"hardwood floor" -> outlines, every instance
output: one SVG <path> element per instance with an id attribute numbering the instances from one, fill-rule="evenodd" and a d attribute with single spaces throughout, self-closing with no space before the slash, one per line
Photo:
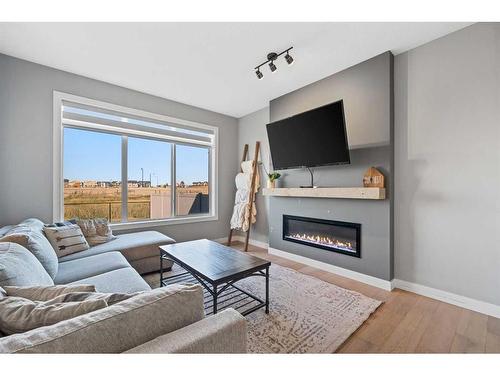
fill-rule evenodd
<path id="1" fill-rule="evenodd" d="M 409 292 L 397 289 L 390 292 L 356 281 L 276 256 L 267 253 L 267 250 L 249 244 L 249 253 L 256 256 L 267 259 L 273 263 L 296 270 L 302 273 L 310 275 L 344 288 L 353 290 L 384 302 L 377 310 L 336 352 L 342 353 L 500 353 L 500 319 L 478 313 Z M 234 243 L 232 247 L 243 250 L 243 243 Z"/>

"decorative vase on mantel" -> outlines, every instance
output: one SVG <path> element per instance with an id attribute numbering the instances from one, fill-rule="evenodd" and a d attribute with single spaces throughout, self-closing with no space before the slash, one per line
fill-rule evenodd
<path id="1" fill-rule="evenodd" d="M 273 189 L 277 187 L 278 183 L 277 183 L 279 178 L 281 177 L 281 174 L 277 172 L 270 172 L 272 173 L 267 173 L 267 178 L 268 176 L 267 183 L 267 188 L 269 189 Z"/>

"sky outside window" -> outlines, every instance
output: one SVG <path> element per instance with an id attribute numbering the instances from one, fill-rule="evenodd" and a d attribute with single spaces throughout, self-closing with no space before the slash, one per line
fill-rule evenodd
<path id="1" fill-rule="evenodd" d="M 121 181 L 121 136 L 69 128 L 64 128 L 64 178 L 71 180 L 116 181 Z"/>
<path id="2" fill-rule="evenodd" d="M 70 180 L 121 181 L 121 136 L 77 129 L 64 128 L 64 178 Z M 128 179 L 141 181 L 141 167 L 144 171 L 144 180 L 148 181 L 151 173 L 152 184 L 156 186 L 156 180 L 161 185 L 171 182 L 170 159 L 171 161 L 170 143 L 160 141 L 129 137 Z M 177 180 L 189 184 L 200 181 L 208 181 L 208 152 L 206 148 L 177 145 Z"/>

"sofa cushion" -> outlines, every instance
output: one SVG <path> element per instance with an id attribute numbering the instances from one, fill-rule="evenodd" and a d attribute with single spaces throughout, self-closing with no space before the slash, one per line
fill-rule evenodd
<path id="1" fill-rule="evenodd" d="M 58 258 L 89 249 L 90 247 L 80 227 L 75 224 L 69 224 L 71 225 L 48 227 L 44 227 L 44 232 L 56 253 Z"/>
<path id="2" fill-rule="evenodd" d="M 96 292 L 95 287 L 91 285 L 78 284 L 80 285 L 64 285 L 42 286 L 21 287 L 13 286 L 5 286 L 4 291 L 5 295 L 25 298 L 30 300 L 41 301 L 47 301 L 64 294 L 80 292 L 80 293 L 87 292 Z"/>
<path id="3" fill-rule="evenodd" d="M 44 268 L 34 255 L 25 248 L 18 244 L 5 242 L 0 244 L 0 286 L 25 286 L 52 285 L 54 284 L 52 279 Z"/>
<path id="4" fill-rule="evenodd" d="M 92 247 L 88 250 L 78 253 L 73 254 L 60 258 L 59 261 L 63 262 L 112 251 L 119 251 L 125 256 L 127 260 L 131 261 L 152 256 L 159 256 L 159 251 L 158 246 L 169 244 L 175 242 L 172 238 L 168 237 L 163 234 L 156 231 L 143 231 L 145 232 L 130 233 L 117 235 L 115 240 Z"/>
<path id="5" fill-rule="evenodd" d="M 44 224 L 38 219 L 28 219 L 11 228 L 5 235 L 7 236 L 14 234 L 26 236 L 27 240 L 27 247 L 39 261 L 45 269 L 49 275 L 53 278 L 56 276 L 58 268 L 58 260 L 55 252 L 52 246 L 43 233 L 43 228 Z"/>
<path id="6" fill-rule="evenodd" d="M 29 331 L 40 327 L 47 326 L 91 312 L 108 306 L 106 299 L 87 299 L 82 301 L 72 302 L 59 301 L 60 297 L 70 296 L 67 294 L 48 301 L 34 301 L 20 297 L 7 296 L 0 299 L 0 331 L 7 335 Z"/>
<path id="7" fill-rule="evenodd" d="M 120 353 L 149 341 L 159 336 L 176 330 L 200 320 L 204 317 L 203 300 L 203 291 L 200 285 L 182 286 L 177 284 L 172 286 L 156 289 L 146 293 L 142 293 L 112 306 L 96 311 L 46 327 L 39 328 L 25 333 L 7 337 L 0 340 L 0 352 L 5 353 Z"/>
<path id="8" fill-rule="evenodd" d="M 40 233 L 42 232 L 45 225 L 42 221 L 36 218 L 29 218 L 24 220 L 17 225 L 21 225 L 28 226 L 31 228 L 35 231 L 39 231 Z"/>
<path id="9" fill-rule="evenodd" d="M 130 293 L 151 290 L 150 286 L 143 279 L 132 267 L 127 267 L 108 272 L 73 282 L 69 284 L 90 284 L 95 286 L 97 292 L 110 293 Z"/>
<path id="10" fill-rule="evenodd" d="M 242 315 L 232 308 L 228 308 L 214 315 L 212 315 L 180 329 L 158 337 L 141 345 L 128 350 L 125 354 L 142 354 L 183 353 L 198 354 L 203 353 L 212 354 L 217 353 L 221 354 L 240 353 L 247 353 L 247 321 Z"/>
<path id="11" fill-rule="evenodd" d="M 109 252 L 75 260 L 64 262 L 59 265 L 59 270 L 54 280 L 55 284 L 66 284 L 115 270 L 128 267 L 131 267 L 122 254 L 118 252 Z"/>

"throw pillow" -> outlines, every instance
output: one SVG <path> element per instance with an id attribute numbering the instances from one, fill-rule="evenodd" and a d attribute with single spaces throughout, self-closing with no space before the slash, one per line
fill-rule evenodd
<path id="1" fill-rule="evenodd" d="M 109 307 L 44 328 L 27 332 L 21 337 L 17 336 L 7 337 L 0 341 L 0 353 L 120 353 L 149 341 L 157 337 L 179 329 L 204 318 L 203 297 L 203 288 L 199 285 L 190 286 L 172 285 L 145 292 Z"/>
<path id="2" fill-rule="evenodd" d="M 0 286 L 15 286 L 54 285 L 53 280 L 42 265 L 30 251 L 16 243 L 0 243 Z"/>
<path id="3" fill-rule="evenodd" d="M 13 234 L 7 235 L 1 238 L 0 237 L 0 242 L 7 242 L 16 243 L 28 249 L 29 245 L 29 235 L 19 233 L 15 233 Z"/>
<path id="4" fill-rule="evenodd" d="M 74 224 L 70 225 L 55 227 L 44 227 L 44 231 L 49 241 L 59 258 L 68 255 L 85 250 L 89 250 L 89 246 L 79 226 Z"/>
<path id="5" fill-rule="evenodd" d="M 138 292 L 126 294 L 127 293 L 109 293 L 87 292 L 72 292 L 60 295 L 46 302 L 52 304 L 58 303 L 79 302 L 94 300 L 104 300 L 109 307 L 117 303 L 121 302 L 144 292 Z"/>
<path id="6" fill-rule="evenodd" d="M 56 299 L 43 302 L 41 301 L 32 301 L 24 298 L 8 296 L 0 299 L 0 331 L 7 335 L 29 331 L 41 327 L 50 325 L 101 309 L 108 306 L 104 299 L 92 299 L 79 302 L 71 302 L 61 303 Z"/>
<path id="7" fill-rule="evenodd" d="M 14 227 L 14 225 L 10 225 L 2 227 L 0 229 L 0 237 L 3 237 L 8 231 Z"/>
<path id="8" fill-rule="evenodd" d="M 11 296 L 24 298 L 36 301 L 47 301 L 68 293 L 85 292 L 96 292 L 95 286 L 91 285 L 55 285 L 51 286 L 30 286 L 26 287 L 12 286 L 5 286 L 4 289 L 5 294 Z"/>
<path id="9" fill-rule="evenodd" d="M 76 219 L 71 219 L 66 221 L 60 222 L 56 222 L 52 224 L 45 224 L 45 226 L 53 227 L 54 226 L 64 226 L 74 224 L 76 224 Z"/>
<path id="10" fill-rule="evenodd" d="M 117 237 L 113 235 L 107 219 L 103 218 L 97 218 L 95 219 L 77 219 L 76 223 L 81 229 L 85 237 L 90 245 L 93 246 L 108 242 L 116 238 Z"/>
<path id="11" fill-rule="evenodd" d="M 35 256 L 45 269 L 52 279 L 54 279 L 58 270 L 58 260 L 53 248 L 43 233 L 43 223 L 37 219 L 28 219 L 11 228 L 5 235 L 6 237 L 14 234 L 25 236 L 26 245 L 25 247 Z M 0 242 L 12 242 L 3 237 Z M 17 241 L 22 237 L 17 237 Z"/>

